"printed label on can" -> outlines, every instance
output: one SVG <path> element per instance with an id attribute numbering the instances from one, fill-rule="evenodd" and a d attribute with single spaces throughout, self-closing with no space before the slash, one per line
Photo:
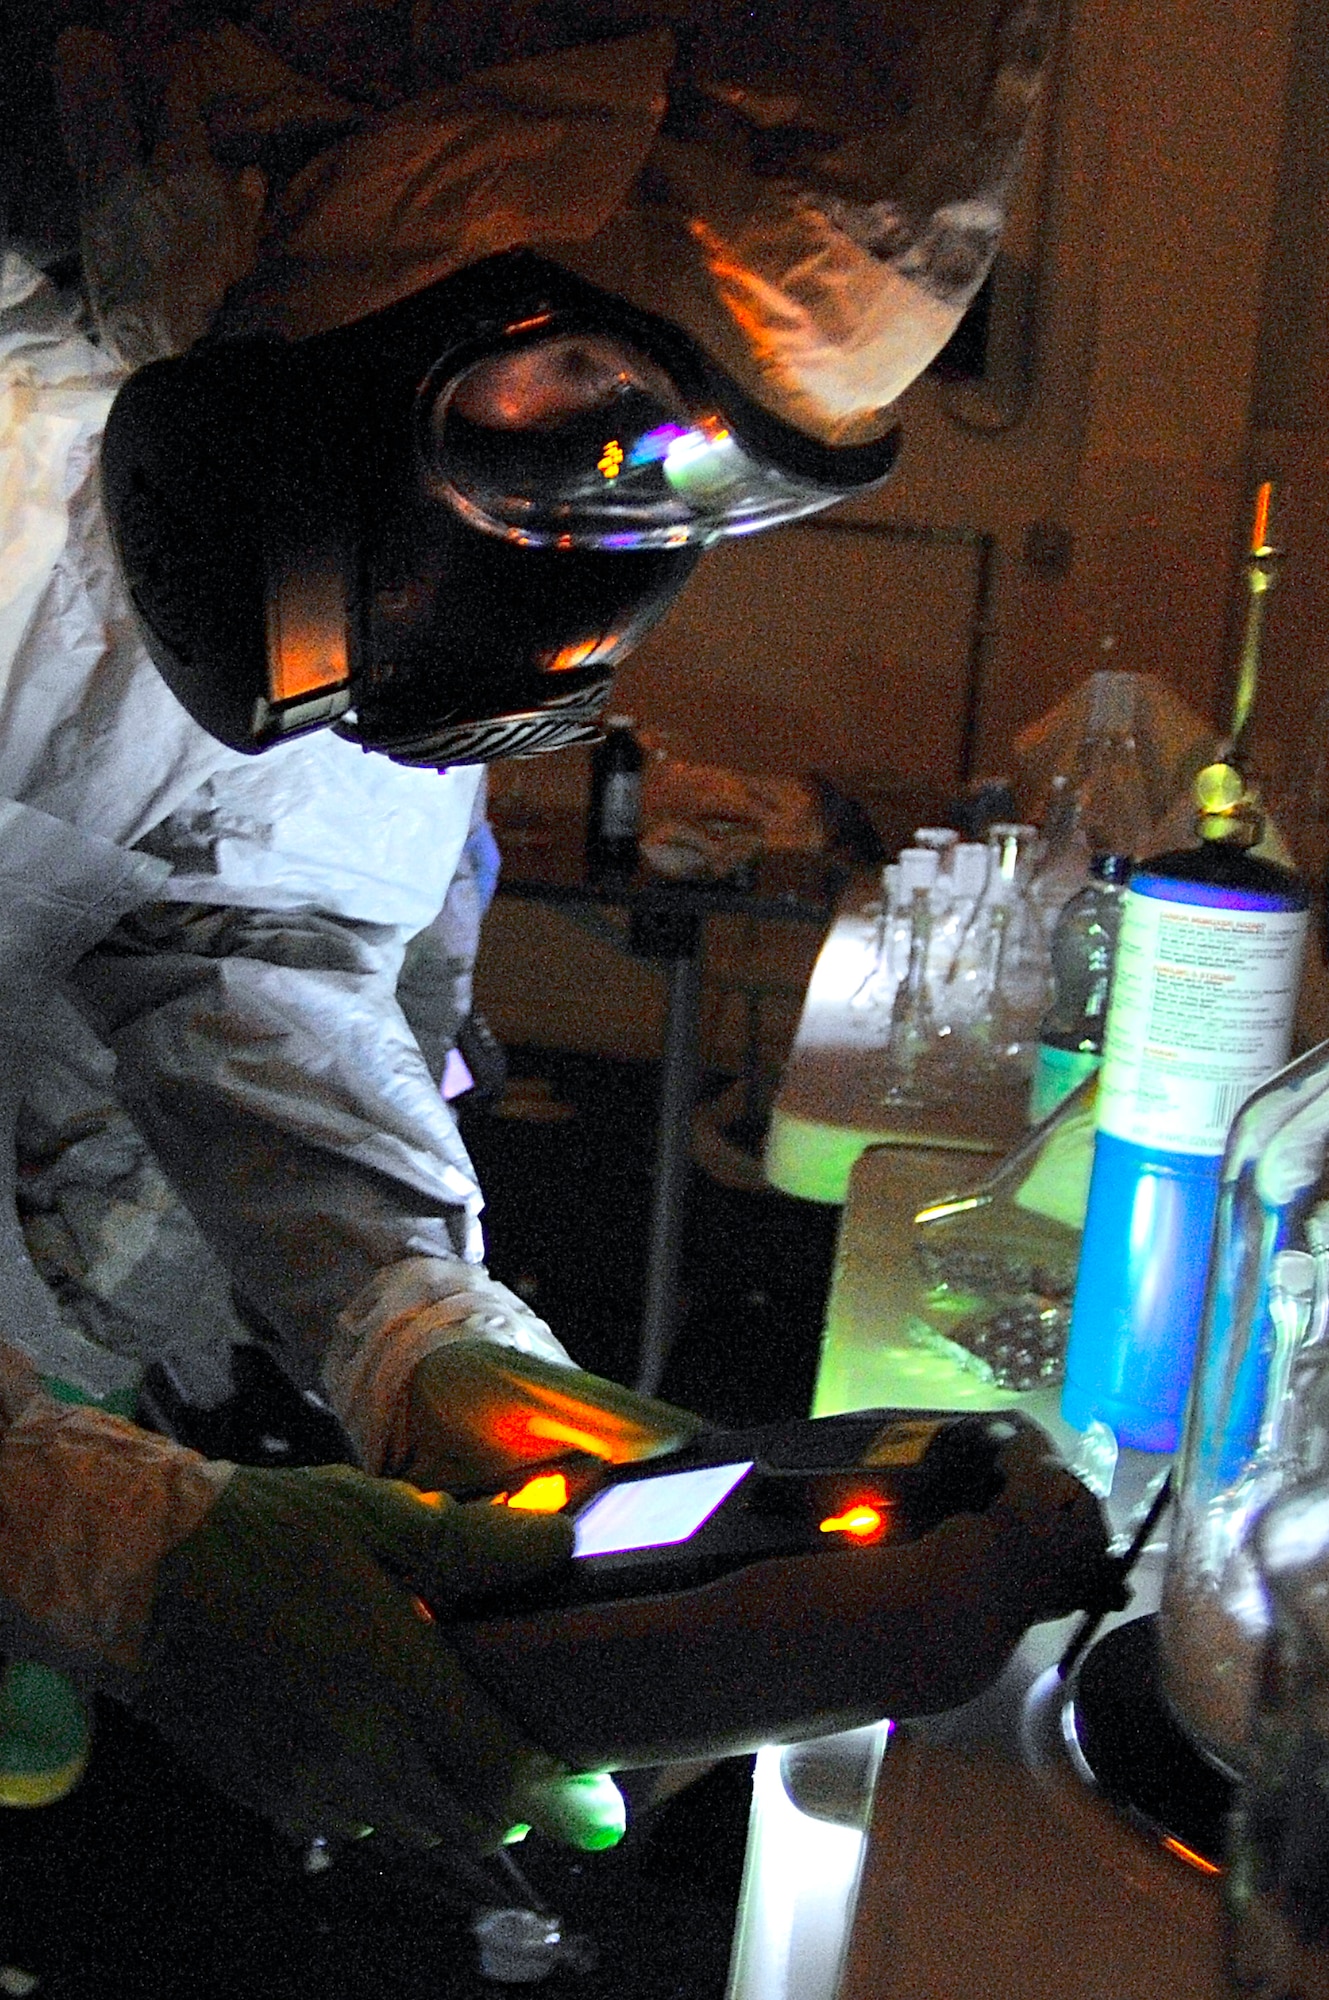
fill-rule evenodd
<path id="1" fill-rule="evenodd" d="M 1194 1155 L 1221 1155 L 1231 1122 L 1245 1099 L 1287 1061 L 1306 925 L 1306 912 L 1257 910 L 1167 901 L 1126 891 L 1107 1021 L 1098 1103 L 1098 1128 L 1130 1143 Z"/>
<path id="2" fill-rule="evenodd" d="M 637 772 L 611 772 L 606 779 L 600 805 L 600 836 L 606 839 L 634 839 L 639 832 L 641 815 L 641 774 Z"/>

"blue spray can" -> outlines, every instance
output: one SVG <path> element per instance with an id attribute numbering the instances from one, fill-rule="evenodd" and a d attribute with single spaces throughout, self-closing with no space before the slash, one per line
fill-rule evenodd
<path id="1" fill-rule="evenodd" d="M 1202 799 L 1201 846 L 1153 859 L 1136 868 L 1125 895 L 1106 1026 L 1093 1165 L 1067 1352 L 1062 1414 L 1078 1430 L 1096 1419 L 1111 1427 L 1121 1445 L 1159 1453 L 1175 1450 L 1199 1332 L 1222 1158 L 1228 1130 L 1240 1106 L 1288 1058 L 1307 921 L 1309 890 L 1291 870 L 1247 853 L 1242 836 L 1258 838 L 1258 823 L 1229 806 L 1205 817 Z M 1234 771 L 1221 764 L 1200 775 L 1198 797 L 1207 778 Z"/>

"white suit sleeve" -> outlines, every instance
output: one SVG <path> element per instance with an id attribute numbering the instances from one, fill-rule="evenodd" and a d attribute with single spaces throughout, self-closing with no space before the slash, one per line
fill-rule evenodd
<path id="1" fill-rule="evenodd" d="M 370 1470 L 378 1470 L 412 1370 L 427 1349 L 465 1332 L 566 1360 L 548 1329 L 483 1272 L 479 1191 L 464 1146 L 394 996 L 403 943 L 396 929 L 321 914 L 158 903 L 128 919 L 74 972 L 74 994 L 114 1051 L 123 1100 L 245 1299 L 272 1325 L 303 1379 L 326 1389 Z M 405 1281 L 388 1281 L 405 1264 Z"/>

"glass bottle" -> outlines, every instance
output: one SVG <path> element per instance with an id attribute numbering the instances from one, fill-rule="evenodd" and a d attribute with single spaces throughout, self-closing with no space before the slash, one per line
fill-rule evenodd
<path id="1" fill-rule="evenodd" d="M 1223 1884 L 1228 1974 L 1233 1990 L 1254 2000 L 1329 2000 L 1329 1486 L 1317 1481 L 1286 1494 L 1259 1518 L 1253 1536 L 1255 1565 L 1271 1622 L 1257 1680 L 1244 1780 L 1228 1828 L 1227 1867 Z"/>
<path id="2" fill-rule="evenodd" d="M 866 970 L 850 997 L 851 1008 L 864 1012 L 888 1005 L 894 986 L 891 964 L 890 947 L 898 900 L 899 864 L 891 861 L 881 868 L 879 882 L 879 895 L 867 904 L 861 914 L 865 928 Z"/>
<path id="3" fill-rule="evenodd" d="M 908 967 L 914 923 L 915 894 L 921 889 L 930 897 L 939 872 L 939 855 L 934 849 L 909 847 L 901 850 L 897 862 L 883 869 L 883 895 L 874 962 L 850 1004 L 880 1015 L 883 1023 L 889 1022 L 895 996 Z"/>
<path id="4" fill-rule="evenodd" d="M 982 1011 L 987 996 L 983 982 L 984 961 L 979 913 L 989 870 L 989 851 L 984 842 L 961 842 L 951 851 L 950 896 L 945 909 L 934 923 L 932 935 L 932 980 L 934 1008 L 940 1025 L 948 1031 L 958 1031 L 974 1021 Z"/>
<path id="5" fill-rule="evenodd" d="M 910 936 L 908 962 L 894 996 L 885 1051 L 883 1102 L 897 1105 L 938 1101 L 940 1080 L 935 1059 L 938 1053 L 938 1030 L 931 1003 L 928 980 L 928 968 L 931 940 L 931 883 L 920 883 L 913 889 L 910 908 Z"/>
<path id="6" fill-rule="evenodd" d="M 1088 710 L 1084 730 L 1069 772 L 1053 782 L 1053 793 L 1044 816 L 1043 848 L 1030 889 L 1050 934 L 1065 903 L 1089 882 L 1094 856 L 1106 854 L 1136 857 L 1146 848 L 1152 820 L 1148 788 L 1136 738 L 1136 717 L 1140 702 L 1140 675 L 1127 670 L 1098 670 L 1088 680 Z M 1113 642 L 1105 638 L 1105 652 Z"/>
<path id="7" fill-rule="evenodd" d="M 1039 851 L 1039 829 L 1027 823 L 995 823 L 989 830 L 989 845 L 994 851 L 994 876 L 1001 886 L 995 901 L 1006 911 L 1002 923 L 1004 938 L 1000 962 L 1000 977 L 1007 1007 L 1023 1018 L 1026 1028 L 1034 1028 L 1049 998 L 1050 965 L 1047 934 L 1031 892 Z"/>
<path id="8" fill-rule="evenodd" d="M 586 833 L 587 861 L 592 870 L 630 872 L 637 864 L 641 830 L 644 751 L 636 736 L 634 717 L 612 713 L 605 720 L 605 734 L 592 750 Z"/>
<path id="9" fill-rule="evenodd" d="M 1101 1060 L 1109 989 L 1120 918 L 1122 893 L 1131 865 L 1127 855 L 1098 853 L 1090 862 L 1090 883 L 1063 906 L 1054 930 L 1050 950 L 1054 1000 L 1041 1022 L 1030 1093 L 1029 1124 L 1040 1124 L 1066 1095 L 1097 1069 Z"/>
<path id="10" fill-rule="evenodd" d="M 1073 775 L 1077 820 L 1090 851 L 1135 854 L 1144 842 L 1152 819 L 1135 730 L 1141 680 L 1137 673 L 1116 669 L 1096 671 L 1089 679 L 1090 705 L 1085 735 Z"/>
<path id="11" fill-rule="evenodd" d="M 1329 1043 L 1325 1043 L 1282 1071 L 1248 1101 L 1233 1125 L 1222 1167 L 1205 1312 L 1175 1483 L 1174 1513 L 1160 1617 L 1160 1647 L 1166 1696 L 1193 1740 L 1229 1773 L 1240 1775 L 1251 1725 L 1262 1649 L 1268 1632 L 1268 1605 L 1256 1572 L 1251 1529 L 1262 1508 L 1294 1485 L 1329 1472 Z"/>
<path id="12" fill-rule="evenodd" d="M 967 1057 L 977 1070 L 1000 1073 L 1029 1072 L 1037 1024 L 1048 1002 L 1050 966 L 1046 934 L 1028 892 L 1039 833 L 1031 824 L 995 823 L 988 834 L 989 859 L 987 884 L 976 918 L 971 946 L 978 969 L 977 982 L 984 1004 L 963 1035 Z"/>

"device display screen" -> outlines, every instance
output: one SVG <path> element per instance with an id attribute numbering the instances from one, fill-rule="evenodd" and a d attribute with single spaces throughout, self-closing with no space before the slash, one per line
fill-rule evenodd
<path id="1" fill-rule="evenodd" d="M 574 1557 L 590 1557 L 685 1542 L 716 1510 L 752 1468 L 750 1461 L 700 1468 L 614 1485 L 597 1496 L 575 1521 Z"/>

